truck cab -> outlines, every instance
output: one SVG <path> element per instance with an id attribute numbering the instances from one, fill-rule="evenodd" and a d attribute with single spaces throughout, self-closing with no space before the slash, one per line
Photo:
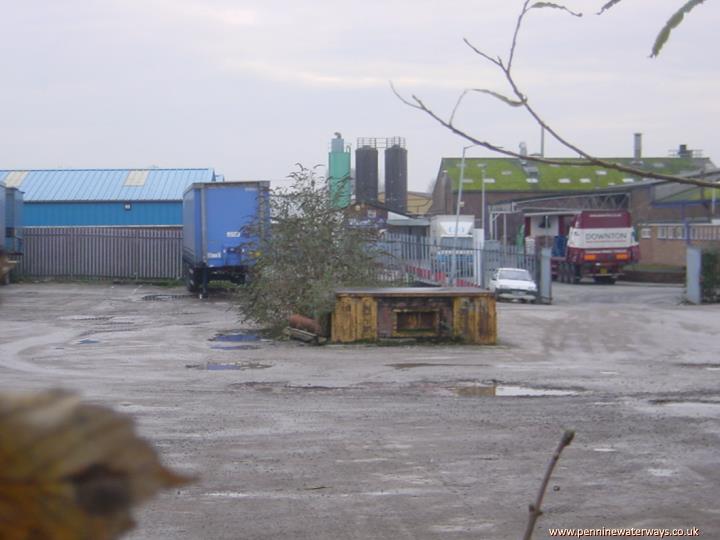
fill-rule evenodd
<path id="1" fill-rule="evenodd" d="M 577 283 L 584 277 L 591 277 L 595 282 L 611 284 L 620 276 L 625 265 L 637 262 L 639 258 L 639 245 L 632 224 L 629 212 L 622 210 L 581 211 L 574 219 L 566 238 L 555 238 L 553 245 L 553 272 L 561 282 Z"/>

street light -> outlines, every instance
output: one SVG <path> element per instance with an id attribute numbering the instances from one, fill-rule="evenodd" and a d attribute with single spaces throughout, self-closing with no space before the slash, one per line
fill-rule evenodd
<path id="1" fill-rule="evenodd" d="M 458 196 L 456 206 L 456 210 L 455 233 L 453 245 L 453 249 L 451 263 L 451 284 L 456 286 L 457 278 L 457 249 L 459 226 L 459 221 L 460 211 L 462 204 L 462 198 L 464 178 L 465 160 L 465 156 L 467 149 L 478 146 L 476 143 L 462 148 L 462 154 L 460 168 L 460 174 Z M 483 218 L 484 221 L 484 175 L 481 175 L 482 180 Z M 484 238 L 484 231 L 483 233 L 483 240 Z"/>

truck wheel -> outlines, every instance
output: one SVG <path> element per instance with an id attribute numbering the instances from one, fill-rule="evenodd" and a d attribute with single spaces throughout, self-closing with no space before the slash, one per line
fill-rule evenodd
<path id="1" fill-rule="evenodd" d="M 571 266 L 570 264 L 571 276 L 571 282 L 575 284 L 579 284 L 581 279 L 580 271 L 580 267 L 576 264 L 572 264 Z"/>

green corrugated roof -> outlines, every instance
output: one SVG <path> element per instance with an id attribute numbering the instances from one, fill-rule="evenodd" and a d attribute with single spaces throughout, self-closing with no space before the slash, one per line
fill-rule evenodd
<path id="1" fill-rule="evenodd" d="M 481 191 L 481 166 L 484 166 L 486 191 L 580 191 L 628 185 L 643 180 L 628 174 L 595 166 L 557 165 L 540 164 L 527 161 L 524 168 L 519 159 L 503 158 L 465 158 L 464 191 Z M 681 174 L 697 172 L 702 168 L 702 163 L 710 163 L 707 158 L 643 158 L 639 164 L 631 158 L 603 158 L 608 161 L 666 174 Z M 461 158 L 443 158 L 440 170 L 446 170 L 453 183 L 453 188 L 458 189 Z"/>

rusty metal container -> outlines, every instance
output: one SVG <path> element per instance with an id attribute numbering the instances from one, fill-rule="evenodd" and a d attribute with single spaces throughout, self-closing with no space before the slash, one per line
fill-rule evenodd
<path id="1" fill-rule="evenodd" d="M 369 342 L 408 338 L 450 340 L 473 344 L 493 345 L 497 340 L 497 328 L 495 296 L 486 290 L 473 288 L 369 288 L 365 289 L 342 289 L 336 291 L 336 302 L 331 325 L 331 341 L 336 343 Z"/>

